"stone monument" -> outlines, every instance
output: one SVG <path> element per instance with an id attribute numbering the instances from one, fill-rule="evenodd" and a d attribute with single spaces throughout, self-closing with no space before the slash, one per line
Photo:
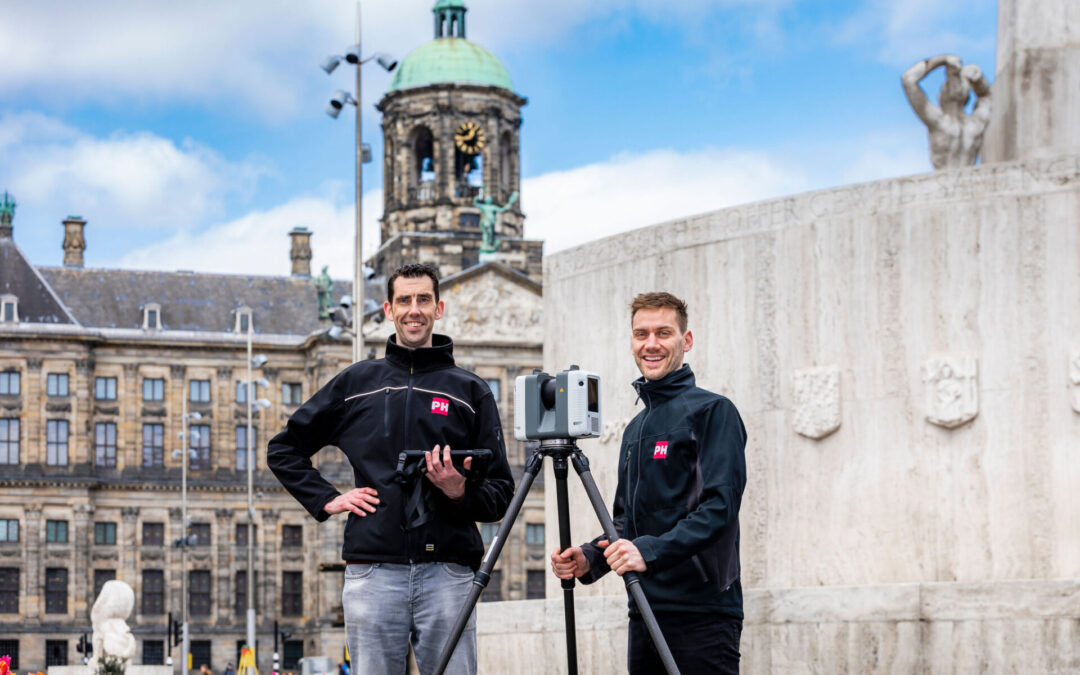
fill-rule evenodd
<path id="1" fill-rule="evenodd" d="M 126 622 L 135 606 L 134 590 L 126 583 L 118 580 L 110 580 L 105 583 L 91 610 L 93 656 L 88 664 L 91 672 L 96 671 L 100 662 L 107 657 L 119 658 L 126 667 L 136 654 L 136 641 Z"/>
<path id="2" fill-rule="evenodd" d="M 979 67 L 973 64 L 963 65 L 959 57 L 952 55 L 941 55 L 915 63 L 901 77 L 905 93 L 916 114 L 928 128 L 931 161 L 935 169 L 975 166 L 991 116 L 991 88 Z M 931 103 L 919 84 L 925 77 L 940 67 L 945 68 L 945 80 L 940 90 L 938 106 Z M 978 97 L 971 115 L 964 112 L 972 92 Z"/>

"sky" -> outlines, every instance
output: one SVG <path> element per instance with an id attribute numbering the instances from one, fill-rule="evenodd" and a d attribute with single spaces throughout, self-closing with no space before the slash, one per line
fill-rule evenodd
<path id="1" fill-rule="evenodd" d="M 686 0 L 468 0 L 467 38 L 488 48 L 506 65 L 516 92 L 529 100 L 523 110 L 521 206 L 526 215 L 525 237 L 545 239 L 545 254 L 653 223 L 773 197 L 931 170 L 925 129 L 911 111 L 900 86 L 900 74 L 917 60 L 948 52 L 979 65 L 993 79 L 997 4 L 989 0 Z M 357 3 L 337 0 L 49 1 L 7 0 L 0 21 L 0 188 L 17 200 L 14 240 L 35 265 L 61 265 L 64 217 L 73 214 L 87 219 L 85 266 L 276 275 L 290 274 L 288 231 L 297 225 L 312 229 L 313 268 L 328 265 L 334 278 L 350 278 L 355 199 L 355 120 L 351 109 L 335 120 L 323 113 L 332 92 L 353 89 L 355 72 L 345 64 L 328 77 L 317 64 L 355 43 Z M 433 38 L 432 0 L 364 0 L 362 7 L 363 53 L 385 52 L 398 59 Z M 369 256 L 378 247 L 382 203 L 382 147 L 378 103 L 392 77 L 372 63 L 363 67 L 362 125 L 376 159 L 363 170 L 364 249 Z M 936 72 L 923 83 L 934 100 L 942 77 Z"/>

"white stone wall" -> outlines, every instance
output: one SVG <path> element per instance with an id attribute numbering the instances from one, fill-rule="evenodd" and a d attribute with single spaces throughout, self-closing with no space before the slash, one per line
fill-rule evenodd
<path id="1" fill-rule="evenodd" d="M 620 429 L 637 411 L 629 382 L 637 376 L 629 351 L 629 300 L 640 291 L 665 289 L 688 300 L 695 345 L 688 358 L 702 386 L 729 396 L 741 411 L 749 433 L 747 453 L 749 480 L 742 507 L 742 561 L 748 619 L 743 642 L 746 672 L 1080 672 L 1080 460 L 1080 415 L 1074 409 L 1070 362 L 1080 347 L 1080 156 L 1068 156 L 902 178 L 773 200 L 648 227 L 552 255 L 545 264 L 545 369 L 552 372 L 573 363 L 602 374 L 605 439 L 582 442 L 605 500 L 611 502 Z M 818 440 L 796 432 L 808 390 L 828 403 L 838 392 L 795 386 L 796 374 L 823 367 L 838 370 L 840 426 Z M 582 490 L 572 483 L 570 497 L 575 542 L 599 533 Z M 622 583 L 613 578 L 578 591 L 578 597 L 611 596 L 622 607 Z M 608 629 L 585 635 L 584 654 L 620 636 Z M 942 363 L 973 374 L 974 379 L 940 380 Z M 622 672 L 625 642 L 615 639 L 618 657 L 606 672 Z M 547 522 L 556 523 L 554 490 L 548 490 Z M 559 539 L 554 525 L 547 530 L 549 551 Z M 547 597 L 562 596 L 552 577 Z"/>

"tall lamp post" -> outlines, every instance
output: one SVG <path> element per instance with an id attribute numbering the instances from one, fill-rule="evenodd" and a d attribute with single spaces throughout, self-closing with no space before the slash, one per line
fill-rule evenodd
<path id="1" fill-rule="evenodd" d="M 180 438 L 182 442 L 181 457 L 182 470 L 181 499 L 182 536 L 174 542 L 181 548 L 181 596 L 182 638 L 181 653 L 182 663 L 181 672 L 186 675 L 189 669 L 190 641 L 189 616 L 187 550 L 190 543 L 189 531 L 189 520 L 187 512 L 187 479 L 189 463 L 189 437 L 188 430 L 190 420 L 201 420 L 201 414 L 197 412 L 188 413 L 187 406 L 189 396 L 186 391 L 182 399 L 182 429 L 180 433 Z"/>
<path id="2" fill-rule="evenodd" d="M 255 573 L 254 488 L 253 483 L 255 458 L 253 432 L 253 410 L 256 405 L 264 409 L 272 405 L 265 399 L 255 400 L 256 384 L 267 388 L 270 384 L 264 377 L 253 381 L 253 369 L 262 367 L 267 361 L 267 357 L 261 353 L 253 358 L 253 315 L 248 313 L 246 334 L 247 342 L 247 366 L 246 393 L 247 409 L 246 448 L 247 500 L 247 554 L 246 591 L 247 597 L 246 620 L 246 637 L 248 648 L 256 649 L 256 633 L 255 586 L 254 577 Z"/>
<path id="3" fill-rule="evenodd" d="M 337 91 L 331 98 L 326 111 L 335 120 L 346 103 L 354 105 L 356 109 L 356 190 L 353 292 L 356 310 L 356 324 L 353 336 L 353 362 L 360 361 L 363 341 L 360 328 L 363 322 L 364 308 L 364 285 L 362 242 L 362 164 L 370 160 L 370 154 L 366 158 L 362 141 L 362 110 L 361 106 L 362 94 L 361 66 L 373 59 L 388 72 L 393 70 L 397 65 L 397 61 L 384 54 L 376 54 L 363 58 L 361 48 L 361 6 L 357 1 L 356 12 L 356 44 L 348 49 L 344 55 L 331 55 L 322 62 L 321 66 L 329 75 L 339 65 L 342 59 L 356 66 L 355 98 L 342 90 Z"/>

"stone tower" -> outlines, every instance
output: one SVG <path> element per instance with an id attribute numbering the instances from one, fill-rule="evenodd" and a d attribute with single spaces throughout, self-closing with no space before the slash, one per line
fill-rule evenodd
<path id="1" fill-rule="evenodd" d="M 984 162 L 1006 161 L 1080 153 L 1080 3 L 1075 0 L 999 0 L 996 77 L 993 86 L 993 112 L 982 155 Z"/>
<path id="2" fill-rule="evenodd" d="M 466 8 L 462 0 L 438 0 L 434 8 L 434 40 L 414 50 L 400 63 L 388 91 L 376 107 L 383 113 L 384 153 L 384 213 L 381 223 L 382 244 L 371 263 L 377 274 L 385 274 L 404 262 L 420 261 L 436 264 L 443 275 L 452 274 L 486 261 L 502 262 L 539 282 L 542 276 L 542 242 L 523 239 L 524 216 L 520 197 L 520 144 L 521 108 L 528 101 L 514 92 L 507 69 L 488 50 L 466 39 Z M 488 199 L 497 207 L 510 206 L 495 219 L 493 252 L 491 236 L 482 252 L 481 210 L 475 201 Z"/>

